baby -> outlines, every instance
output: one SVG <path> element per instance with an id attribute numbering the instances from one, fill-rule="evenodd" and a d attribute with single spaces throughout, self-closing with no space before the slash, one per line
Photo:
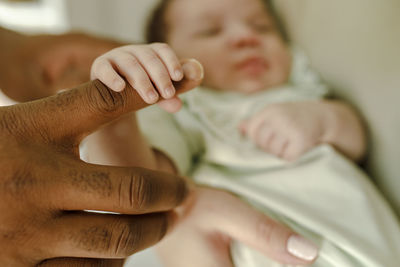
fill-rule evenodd
<path id="1" fill-rule="evenodd" d="M 149 45 L 133 45 L 115 49 L 97 59 L 92 68 L 92 78 L 100 80 L 115 91 L 124 90 L 127 81 L 147 103 L 152 104 L 162 99 L 160 106 L 169 112 L 181 111 L 173 115 L 154 106 L 137 114 L 141 129 L 153 150 L 148 149 L 148 156 L 160 170 L 176 172 L 190 176 L 196 183 L 230 191 L 266 214 L 286 224 L 318 245 L 321 253 L 312 266 L 372 266 L 395 266 L 399 260 L 400 236 L 395 217 L 379 194 L 368 181 L 367 177 L 349 160 L 358 161 L 365 155 L 365 133 L 358 115 L 347 104 L 334 100 L 323 100 L 328 92 L 309 67 L 303 53 L 291 47 L 270 2 L 258 0 L 169 0 L 161 2 L 150 21 L 148 32 Z M 135 119 L 130 115 L 103 129 L 87 140 L 88 160 L 116 165 L 138 164 L 132 139 L 138 140 Z M 203 64 L 205 74 L 202 86 L 177 98 L 173 83 L 184 78 L 180 58 L 195 58 Z M 169 251 L 180 249 L 184 251 L 192 236 L 180 233 L 179 227 L 174 234 L 180 238 L 167 238 L 159 248 L 167 266 L 206 266 L 200 259 L 171 258 Z M 241 243 L 232 242 L 231 250 L 234 266 L 282 266 Z"/>

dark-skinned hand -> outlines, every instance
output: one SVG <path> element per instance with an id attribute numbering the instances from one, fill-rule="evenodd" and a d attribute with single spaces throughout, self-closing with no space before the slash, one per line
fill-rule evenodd
<path id="1" fill-rule="evenodd" d="M 171 210 L 182 202 L 187 194 L 187 185 L 184 179 L 174 175 L 132 167 L 114 167 L 89 164 L 79 160 L 79 145 L 82 139 L 102 125 L 113 120 L 126 113 L 145 107 L 146 105 L 132 88 L 127 88 L 120 93 L 114 92 L 96 80 L 57 95 L 32 102 L 0 108 L 0 266 L 15 267 L 30 267 L 39 266 L 53 267 L 122 266 L 124 258 L 159 241 L 169 232 L 175 221 L 175 215 Z M 186 68 L 185 78 L 175 85 L 179 92 L 194 88 L 201 82 L 202 70 L 196 63 L 190 68 Z M 119 214 L 107 214 L 91 213 L 84 210 L 94 210 L 114 212 Z"/>

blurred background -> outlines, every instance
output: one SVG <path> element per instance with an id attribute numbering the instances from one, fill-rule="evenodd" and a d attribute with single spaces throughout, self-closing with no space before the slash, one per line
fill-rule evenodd
<path id="1" fill-rule="evenodd" d="M 115 1 L 99 0 L 87 0 L 83 1 L 75 0 L 0 0 L 0 24 L 11 29 L 27 33 L 60 33 L 72 30 L 88 32 L 98 35 L 112 37 L 121 40 L 133 42 L 142 41 L 143 29 L 147 15 L 149 11 L 158 0 L 119 0 Z"/>

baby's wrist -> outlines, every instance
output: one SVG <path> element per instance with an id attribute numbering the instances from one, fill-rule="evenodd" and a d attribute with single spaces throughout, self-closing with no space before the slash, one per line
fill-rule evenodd
<path id="1" fill-rule="evenodd" d="M 320 143 L 327 144 L 334 144 L 336 139 L 337 139 L 337 130 L 338 120 L 337 115 L 333 107 L 329 101 L 324 101 L 320 103 L 321 107 L 321 128 L 322 128 L 321 132 Z"/>

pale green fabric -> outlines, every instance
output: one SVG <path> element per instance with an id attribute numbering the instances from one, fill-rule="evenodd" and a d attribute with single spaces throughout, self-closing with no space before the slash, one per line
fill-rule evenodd
<path id="1" fill-rule="evenodd" d="M 303 0 L 299 1 L 289 0 L 275 0 L 289 34 L 292 41 L 302 46 L 309 56 L 313 66 L 322 76 L 332 89 L 332 93 L 340 98 L 352 103 L 361 112 L 370 131 L 369 136 L 370 141 L 368 159 L 366 167 L 375 182 L 389 200 L 400 219 L 400 166 L 399 162 L 400 154 L 400 114 L 399 110 L 400 88 L 400 0 L 394 0 L 334 0 Z"/>
<path id="2" fill-rule="evenodd" d="M 270 98 L 287 95 L 285 100 L 293 100 L 296 94 L 301 100 L 305 96 L 288 88 L 283 88 L 266 93 L 264 99 L 260 96 L 252 96 L 253 103 L 229 94 L 224 102 L 216 97 L 200 106 L 191 107 L 190 102 L 198 103 L 195 95 L 210 95 L 214 92 L 198 90 L 186 97 L 184 110 L 173 116 L 155 108 L 147 109 L 139 115 L 140 124 L 151 144 L 171 157 L 181 172 L 191 176 L 199 183 L 228 190 L 239 195 L 265 213 L 276 217 L 303 235 L 322 245 L 319 260 L 312 266 L 328 267 L 333 266 L 338 267 L 357 266 L 396 267 L 400 259 L 400 233 L 396 219 L 386 202 L 370 183 L 367 176 L 354 165 L 329 146 L 320 146 L 304 156 L 294 164 L 287 163 L 256 148 L 248 141 L 243 139 L 238 133 L 235 126 L 240 119 L 246 117 L 242 112 L 248 108 L 258 109 L 257 103 L 265 104 Z M 237 266 L 282 266 L 276 263 L 271 263 L 267 258 L 240 244 L 234 244 L 233 255 Z M 216 101 L 221 101 L 217 109 L 203 107 L 207 103 L 215 107 Z M 222 125 L 219 130 L 212 121 Z M 243 107 L 239 102 L 245 102 Z"/>
<path id="3" fill-rule="evenodd" d="M 295 64 L 303 71 L 307 70 L 307 75 L 299 76 L 298 70 L 293 70 L 291 84 L 249 95 L 234 93 L 222 93 L 204 88 L 200 88 L 183 95 L 184 107 L 180 112 L 174 115 L 168 114 L 156 107 L 149 108 L 139 113 L 139 123 L 143 132 L 153 146 L 170 156 L 181 173 L 191 176 L 198 183 L 228 190 L 235 193 L 263 212 L 287 224 L 293 229 L 314 241 L 321 246 L 320 257 L 313 266 L 320 267 L 352 267 L 356 266 L 385 267 L 396 267 L 400 261 L 400 232 L 396 218 L 381 195 L 376 191 L 365 174 L 356 166 L 333 149 L 326 145 L 319 146 L 294 163 L 288 163 L 260 150 L 250 141 L 239 133 L 238 126 L 241 121 L 256 113 L 271 103 L 319 99 L 327 94 L 326 88 L 301 64 L 302 60 L 296 60 Z M 236 242 L 232 247 L 232 254 L 237 267 L 282 266 L 271 261 L 257 252 Z"/>

